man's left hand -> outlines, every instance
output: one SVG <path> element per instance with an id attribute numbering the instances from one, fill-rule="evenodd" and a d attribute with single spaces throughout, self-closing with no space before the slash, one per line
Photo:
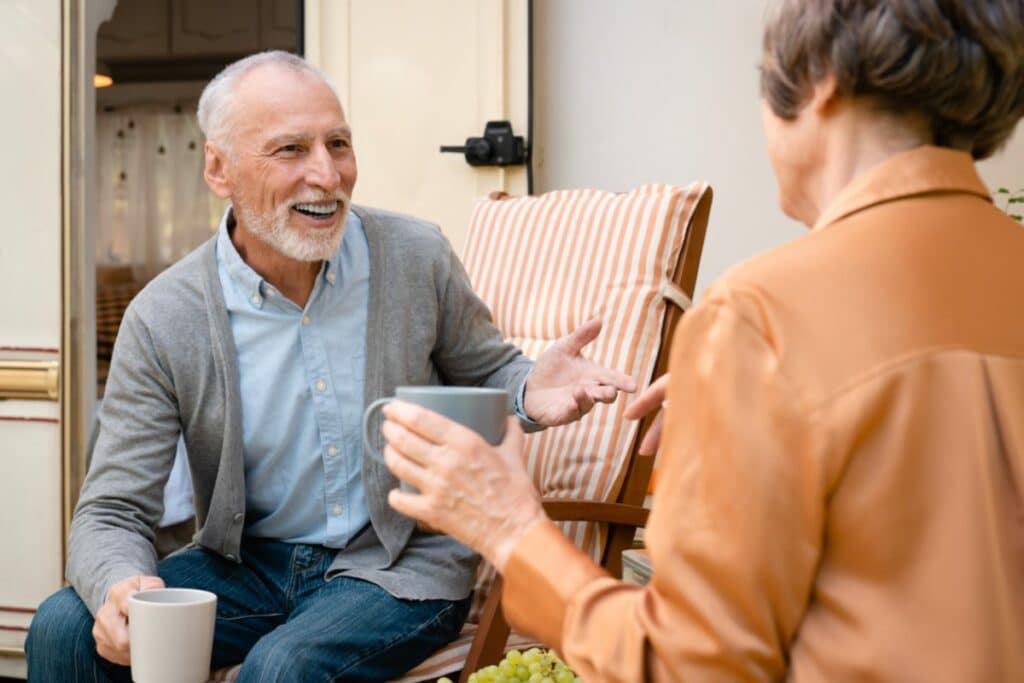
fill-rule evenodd
<path id="1" fill-rule="evenodd" d="M 620 390 L 631 393 L 636 390 L 636 381 L 623 373 L 605 368 L 581 356 L 582 349 L 598 337 L 602 323 L 598 318 L 585 323 L 568 335 L 557 341 L 539 357 L 527 381 L 523 408 L 529 418 L 546 426 L 563 425 L 579 419 L 590 411 L 595 403 L 612 403 Z"/>

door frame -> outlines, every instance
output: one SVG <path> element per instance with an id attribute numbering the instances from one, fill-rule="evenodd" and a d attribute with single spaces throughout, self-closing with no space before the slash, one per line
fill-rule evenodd
<path id="1" fill-rule="evenodd" d="M 91 433 L 96 390 L 95 225 L 96 216 L 95 175 L 95 93 L 93 82 L 96 59 L 96 37 L 99 26 L 112 17 L 117 0 L 62 0 L 62 42 L 61 182 L 62 190 L 62 312 L 60 388 L 63 507 L 62 511 L 64 548 L 62 570 L 66 561 L 71 519 L 86 470 L 86 454 Z"/>

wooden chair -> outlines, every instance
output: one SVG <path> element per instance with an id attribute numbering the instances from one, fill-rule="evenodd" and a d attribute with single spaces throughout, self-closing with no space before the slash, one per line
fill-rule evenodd
<path id="1" fill-rule="evenodd" d="M 666 371 L 674 328 L 692 299 L 712 200 L 711 187 L 701 182 L 683 188 L 651 184 L 623 194 L 581 190 L 553 192 L 536 197 L 481 200 L 475 207 L 463 259 L 476 291 L 490 307 L 500 330 L 534 358 L 552 342 L 596 314 L 605 321 L 603 332 L 587 354 L 595 360 L 633 375 L 643 387 Z M 527 464 L 543 496 L 545 509 L 551 518 L 562 523 L 563 531 L 615 576 L 621 577 L 621 553 L 632 546 L 637 529 L 645 524 L 648 512 L 643 506 L 654 458 L 638 455 L 640 437 L 650 425 L 650 418 L 638 426 L 621 418 L 628 401 L 621 400 L 610 406 L 600 405 L 580 422 L 528 436 Z M 481 567 L 473 611 L 459 638 L 400 679 L 400 683 L 428 680 L 461 669 L 463 683 L 471 672 L 499 661 L 507 649 L 535 644 L 511 631 L 501 612 L 501 580 L 489 566 Z"/>

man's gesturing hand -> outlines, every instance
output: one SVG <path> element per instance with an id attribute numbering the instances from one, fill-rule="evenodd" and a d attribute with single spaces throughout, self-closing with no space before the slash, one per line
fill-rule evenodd
<path id="1" fill-rule="evenodd" d="M 605 368 L 581 356 L 582 349 L 597 338 L 602 324 L 598 318 L 585 323 L 568 335 L 558 340 L 540 356 L 528 378 L 524 400 L 524 411 L 530 419 L 547 426 L 563 425 L 578 419 L 589 412 L 596 402 L 610 403 L 615 400 L 619 391 L 632 392 L 636 390 L 636 383 L 634 379 L 620 372 Z"/>

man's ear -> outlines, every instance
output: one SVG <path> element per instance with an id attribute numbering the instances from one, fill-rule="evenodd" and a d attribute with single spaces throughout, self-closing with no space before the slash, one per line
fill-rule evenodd
<path id="1" fill-rule="evenodd" d="M 204 178 L 213 193 L 222 199 L 229 199 L 231 194 L 231 183 L 228 174 L 228 162 L 225 151 L 220 147 L 208 141 L 204 144 L 204 155 L 205 159 Z"/>

